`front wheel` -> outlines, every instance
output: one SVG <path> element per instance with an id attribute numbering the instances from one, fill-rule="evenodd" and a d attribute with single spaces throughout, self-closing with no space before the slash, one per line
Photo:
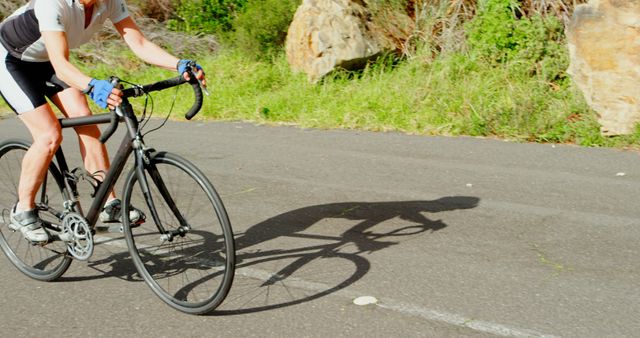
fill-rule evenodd
<path id="1" fill-rule="evenodd" d="M 216 308 L 225 298 L 232 284 L 235 266 L 235 251 L 232 229 L 225 209 L 219 196 L 210 182 L 198 169 L 189 162 L 174 154 L 159 152 L 151 155 L 145 173 L 149 188 L 149 196 L 155 208 L 149 208 L 149 197 L 144 195 L 135 167 L 130 173 L 125 184 L 123 199 L 123 215 L 128 215 L 131 206 L 140 209 L 146 216 L 146 223 L 134 226 L 126 222 L 124 227 L 125 237 L 134 263 L 139 273 L 154 292 L 165 302 L 177 310 L 192 314 L 204 314 Z"/>

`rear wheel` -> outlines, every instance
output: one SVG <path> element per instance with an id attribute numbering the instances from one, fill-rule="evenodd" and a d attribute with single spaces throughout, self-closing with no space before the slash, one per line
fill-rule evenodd
<path id="1" fill-rule="evenodd" d="M 150 162 L 145 172 L 155 209 L 149 208 L 134 168 L 127 178 L 123 201 L 123 215 L 127 215 L 131 206 L 140 209 L 146 216 L 146 223 L 133 227 L 125 223 L 125 237 L 129 246 L 132 258 L 140 274 L 155 293 L 165 302 L 177 310 L 192 314 L 204 314 L 216 308 L 225 298 L 232 284 L 235 266 L 235 251 L 232 229 L 225 209 L 219 196 L 207 178 L 194 166 L 183 158 L 167 153 L 155 153 L 150 158 Z"/>
<path id="2" fill-rule="evenodd" d="M 0 209 L 2 213 L 0 220 L 0 246 L 13 265 L 26 275 L 34 279 L 44 281 L 51 281 L 60 277 L 68 268 L 72 260 L 67 254 L 67 248 L 65 243 L 61 241 L 54 241 L 45 245 L 34 245 L 25 239 L 20 231 L 14 231 L 9 228 L 10 220 L 10 210 L 18 200 L 18 186 L 23 158 L 30 146 L 29 142 L 22 140 L 9 140 L 0 144 Z M 68 200 L 67 192 L 63 185 L 61 175 L 53 163 L 51 164 L 44 182 L 36 197 L 36 203 L 40 209 L 46 206 L 52 206 L 59 210 L 63 210 L 63 201 Z M 39 212 L 39 216 L 46 222 L 54 224 L 61 224 L 57 218 L 46 212 Z"/>

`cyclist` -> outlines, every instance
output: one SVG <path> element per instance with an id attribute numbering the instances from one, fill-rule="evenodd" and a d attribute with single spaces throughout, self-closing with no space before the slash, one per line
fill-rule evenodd
<path id="1" fill-rule="evenodd" d="M 27 4 L 17 10 L 0 24 L 0 93 L 11 108 L 25 124 L 33 138 L 33 144 L 24 156 L 18 192 L 19 198 L 10 215 L 12 229 L 21 231 L 25 238 L 33 243 L 46 243 L 49 238 L 37 214 L 35 196 L 44 179 L 49 164 L 62 140 L 61 128 L 47 98 L 56 105 L 66 117 L 75 117 L 91 115 L 85 94 L 102 108 L 120 105 L 122 93 L 107 80 L 94 79 L 82 72 L 69 61 L 69 50 L 88 42 L 107 20 L 111 21 L 130 49 L 145 62 L 167 69 L 176 70 L 188 79 L 186 67 L 190 60 L 180 60 L 146 39 L 130 15 L 124 0 L 30 0 Z M 76 128 L 85 169 L 91 173 L 105 172 L 110 166 L 105 146 L 98 141 L 100 131 L 97 126 L 85 126 Z M 99 218 L 104 222 L 120 221 L 121 214 L 120 202 L 112 191 Z M 197 66 L 197 77 L 206 85 L 203 69 Z M 140 218 L 140 212 L 135 210 L 128 216 L 133 220 Z"/>

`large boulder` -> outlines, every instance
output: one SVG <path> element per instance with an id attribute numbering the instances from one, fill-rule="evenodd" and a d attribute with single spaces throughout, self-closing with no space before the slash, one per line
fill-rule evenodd
<path id="1" fill-rule="evenodd" d="M 636 122 L 640 122 L 640 0 L 592 0 L 587 4 L 581 5 L 576 8 L 567 30 L 571 62 L 568 72 L 584 94 L 589 105 L 599 114 L 602 133 L 606 135 L 616 135 L 633 133 Z"/>
<path id="2" fill-rule="evenodd" d="M 306 72 L 311 81 L 317 81 L 336 68 L 355 69 L 362 67 L 368 61 L 375 58 L 391 48 L 372 28 L 371 15 L 364 1 L 360 0 L 305 0 L 297 10 L 289 29 L 286 44 L 286 50 L 289 63 L 294 70 Z"/>

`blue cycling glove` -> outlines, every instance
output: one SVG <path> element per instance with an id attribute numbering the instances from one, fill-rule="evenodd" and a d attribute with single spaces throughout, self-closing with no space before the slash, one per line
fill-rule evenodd
<path id="1" fill-rule="evenodd" d="M 179 60 L 177 67 L 178 72 L 180 75 L 184 74 L 187 70 L 187 65 L 188 67 L 190 63 L 195 63 L 195 69 L 191 69 L 195 72 L 202 70 L 202 67 L 193 61 L 191 60 L 182 59 L 184 60 Z"/>
<path id="2" fill-rule="evenodd" d="M 91 89 L 88 94 L 91 99 L 101 108 L 107 108 L 107 100 L 112 91 L 114 87 L 109 81 L 105 80 L 100 80 L 92 79 L 89 84 L 89 86 Z"/>

